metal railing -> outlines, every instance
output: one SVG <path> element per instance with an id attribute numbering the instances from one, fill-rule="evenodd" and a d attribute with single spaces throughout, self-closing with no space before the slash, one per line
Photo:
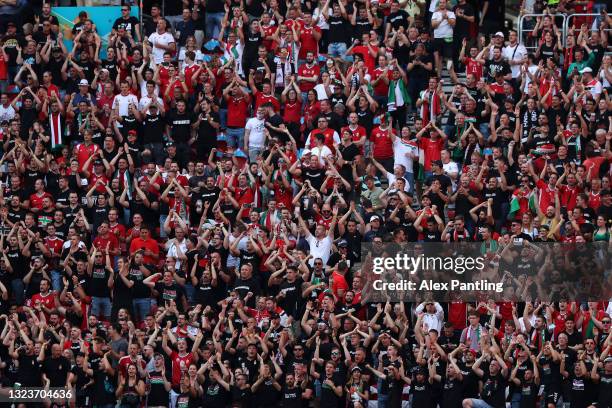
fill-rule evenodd
<path id="1" fill-rule="evenodd" d="M 525 46 L 528 51 L 536 51 L 539 45 L 537 38 L 532 41 L 527 41 L 530 37 L 529 35 L 535 30 L 531 27 L 526 27 L 526 18 L 538 19 L 536 18 L 541 17 L 550 16 L 553 20 L 554 24 L 558 19 L 562 19 L 562 24 L 560 29 L 562 37 L 562 43 L 565 44 L 566 33 L 564 30 L 567 24 L 567 16 L 563 14 L 555 14 L 544 13 L 540 14 L 524 14 L 519 17 L 518 26 L 518 30 L 519 42 Z M 534 24 L 535 27 L 535 21 Z"/>
<path id="2" fill-rule="evenodd" d="M 591 21 L 586 23 L 589 24 L 588 31 L 592 31 L 593 27 L 593 21 L 599 21 L 599 18 L 601 18 L 601 14 L 597 13 L 577 13 L 568 15 L 564 22 L 563 31 L 564 32 L 563 45 L 566 46 L 567 44 L 566 39 L 569 32 L 573 30 L 573 34 L 576 35 L 580 32 L 581 28 L 582 27 L 578 27 L 572 30 L 572 19 L 579 17 L 583 17 L 589 20 L 592 19 Z M 612 52 L 612 43 L 609 42 L 606 52 L 608 53 Z M 612 32 L 612 28 L 606 28 L 605 31 L 608 31 L 608 38 Z M 599 25 L 597 25 L 597 30 L 599 30 Z"/>

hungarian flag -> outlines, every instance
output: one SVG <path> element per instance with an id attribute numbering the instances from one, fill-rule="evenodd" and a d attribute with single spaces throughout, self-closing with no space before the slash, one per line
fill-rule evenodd
<path id="1" fill-rule="evenodd" d="M 49 115 L 49 126 L 51 138 L 51 147 L 55 148 L 61 145 L 63 141 L 62 138 L 64 129 L 64 125 L 62 116 L 60 112 L 55 113 L 51 112 Z"/>
<path id="2" fill-rule="evenodd" d="M 511 220 L 517 218 L 518 215 L 521 215 L 531 211 L 535 213 L 536 211 L 537 199 L 536 194 L 534 190 L 527 192 L 522 191 L 521 189 L 517 189 L 513 194 L 510 204 L 510 210 L 508 215 L 508 219 Z"/>
<path id="3" fill-rule="evenodd" d="M 427 126 L 428 122 L 436 122 L 437 117 L 441 114 L 442 110 L 441 105 L 441 99 L 437 92 L 433 91 L 426 90 L 421 92 L 421 98 L 423 102 L 421 106 L 420 114 L 423 121 L 423 126 Z"/>

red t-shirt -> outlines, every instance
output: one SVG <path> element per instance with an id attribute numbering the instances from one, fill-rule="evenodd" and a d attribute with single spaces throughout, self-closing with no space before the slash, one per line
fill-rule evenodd
<path id="1" fill-rule="evenodd" d="M 35 208 L 39 210 L 43 209 L 42 205 L 43 199 L 47 197 L 53 199 L 52 195 L 50 193 L 44 192 L 43 193 L 40 197 L 37 193 L 32 194 L 29 199 L 30 203 L 30 208 Z"/>
<path id="2" fill-rule="evenodd" d="M 178 386 L 180 382 L 182 372 L 187 371 L 189 367 L 194 360 L 193 354 L 190 352 L 184 355 L 185 356 L 181 356 L 175 351 L 173 351 L 170 357 L 172 362 L 172 376 L 171 381 L 173 386 Z"/>
<path id="3" fill-rule="evenodd" d="M 154 240 L 150 238 L 145 240 L 139 237 L 133 239 L 130 245 L 130 254 L 133 255 L 137 251 L 141 249 L 147 249 L 156 254 L 159 254 L 159 247 L 158 243 Z M 145 255 L 143 259 L 145 264 L 155 264 L 156 261 L 153 257 Z"/>
<path id="4" fill-rule="evenodd" d="M 275 112 L 279 112 L 280 110 L 280 104 L 278 100 L 273 94 L 269 95 L 266 95 L 261 92 L 257 92 L 255 95 L 255 110 L 256 110 L 261 106 L 264 104 L 268 103 L 272 103 L 274 107 Z"/>
<path id="5" fill-rule="evenodd" d="M 466 76 L 469 74 L 473 74 L 476 78 L 477 81 L 482 77 L 483 73 L 483 65 L 470 57 L 467 57 L 465 62 L 466 68 Z"/>
<path id="6" fill-rule="evenodd" d="M 313 52 L 316 59 L 318 55 L 318 42 L 312 34 L 315 32 L 321 33 L 321 29 L 317 26 L 311 27 L 307 27 L 303 26 L 299 36 L 300 47 L 299 54 L 299 59 L 305 59 L 308 52 Z"/>
<path id="7" fill-rule="evenodd" d="M 299 66 L 298 71 L 298 76 L 309 78 L 313 78 L 320 75 L 320 70 L 319 66 L 314 62 L 312 67 L 308 67 L 306 63 Z M 300 81 L 299 84 L 300 91 L 307 92 L 312 89 L 316 86 L 315 82 L 304 81 Z"/>
<path id="8" fill-rule="evenodd" d="M 233 128 L 244 128 L 247 120 L 248 104 L 249 100 L 244 97 L 238 98 L 233 97 L 229 97 L 227 100 L 228 113 L 227 118 L 227 126 Z"/>
<path id="9" fill-rule="evenodd" d="M 109 248 L 110 251 L 113 252 L 119 248 L 119 242 L 117 238 L 114 234 L 108 233 L 106 237 L 99 235 L 94 239 L 93 243 L 94 247 L 101 251 L 105 251 L 108 243 L 110 243 Z"/>
<path id="10" fill-rule="evenodd" d="M 193 94 L 194 90 L 194 88 L 192 82 L 192 78 L 194 74 L 198 69 L 198 65 L 194 64 L 191 66 L 185 66 L 184 69 L 185 82 L 187 86 L 189 93 L 189 94 Z"/>
<path id="11" fill-rule="evenodd" d="M 88 146 L 84 143 L 79 143 L 76 147 L 77 154 L 77 159 L 79 163 L 79 171 L 84 171 L 83 167 L 88 158 L 92 156 L 100 149 L 99 146 L 93 143 Z M 87 170 L 91 172 L 92 163 Z"/>
<path id="12" fill-rule="evenodd" d="M 444 142 L 442 138 L 439 138 L 434 141 L 430 138 L 424 137 L 420 139 L 420 146 L 424 151 L 424 170 L 429 171 L 431 168 L 431 162 L 435 160 L 441 160 L 441 152 L 444 146 Z"/>
<path id="13" fill-rule="evenodd" d="M 378 160 L 384 160 L 388 159 L 393 158 L 393 144 L 391 136 L 391 130 L 392 129 L 388 128 L 384 130 L 377 126 L 372 130 L 370 139 L 373 144 L 373 157 Z M 396 133 L 394 129 L 393 131 L 394 135 Z"/>
<path id="14" fill-rule="evenodd" d="M 357 142 L 361 140 L 362 137 L 367 136 L 366 129 L 359 125 L 354 129 L 352 129 L 348 126 L 343 127 L 341 130 L 342 135 L 345 131 L 349 131 L 351 133 L 353 142 Z M 362 144 L 360 147 L 359 145 L 360 153 L 363 154 L 364 152 L 364 147 Z"/>
<path id="15" fill-rule="evenodd" d="M 375 96 L 384 97 L 388 97 L 388 91 L 389 87 L 388 83 L 385 83 L 384 80 L 380 80 L 373 89 Z M 384 69 L 378 67 L 372 71 L 372 82 L 375 81 L 384 74 Z M 391 73 L 387 70 L 387 77 L 390 81 L 392 78 Z"/>
<path id="16" fill-rule="evenodd" d="M 296 100 L 293 104 L 287 101 L 284 105 L 283 121 L 286 123 L 300 123 L 301 115 L 301 103 Z"/>
<path id="17" fill-rule="evenodd" d="M 560 197 L 560 203 L 561 207 L 566 207 L 568 211 L 572 211 L 576 206 L 577 197 L 583 190 L 578 186 L 571 187 L 568 185 L 562 185 L 558 188 Z"/>
<path id="18" fill-rule="evenodd" d="M 536 184 L 539 190 L 540 196 L 539 202 L 540 208 L 543 213 L 546 213 L 546 208 L 549 206 L 554 206 L 555 202 L 555 195 L 556 189 L 549 188 L 548 184 L 543 181 L 543 180 L 539 179 Z"/>

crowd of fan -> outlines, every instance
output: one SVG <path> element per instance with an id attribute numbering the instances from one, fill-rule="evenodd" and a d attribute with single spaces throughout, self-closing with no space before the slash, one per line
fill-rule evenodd
<path id="1" fill-rule="evenodd" d="M 566 37 L 554 14 L 525 19 L 533 31 L 520 41 L 515 30 L 502 30 L 503 1 L 434 0 L 425 4 L 398 0 L 283 1 L 185 0 L 151 6 L 143 23 L 124 5 L 109 37 L 103 39 L 85 11 L 71 30 L 61 29 L 47 2 L 23 25 L 3 21 L 0 52 L 1 187 L 0 192 L 0 394 L 17 387 L 72 388 L 76 396 L 72 401 L 48 400 L 42 405 L 88 407 L 363 407 L 463 408 L 543 407 L 612 407 L 612 304 L 561 298 L 548 302 L 516 294 L 497 303 L 484 297 L 482 302 L 368 303 L 361 293 L 369 283 L 360 267 L 362 242 L 479 242 L 495 258 L 508 246 L 535 247 L 538 242 L 577 243 L 611 242 L 612 196 L 610 189 L 612 61 L 606 50 L 612 20 L 603 5 L 590 1 L 525 2 L 522 12 L 567 13 L 602 9 L 599 16 L 575 18 Z M 536 257 L 532 261 L 563 278 L 564 260 Z M 453 92 L 444 92 L 443 74 L 448 74 Z"/>

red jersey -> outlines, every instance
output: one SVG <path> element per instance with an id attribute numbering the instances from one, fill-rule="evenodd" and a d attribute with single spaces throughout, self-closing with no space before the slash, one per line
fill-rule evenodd
<path id="1" fill-rule="evenodd" d="M 444 142 L 442 138 L 437 138 L 435 141 L 430 138 L 422 137 L 419 143 L 419 147 L 424 150 L 424 170 L 429 171 L 431 168 L 431 162 L 435 160 L 441 160 L 441 152 L 444 146 Z"/>
<path id="2" fill-rule="evenodd" d="M 375 96 L 382 97 L 387 97 L 388 95 L 389 84 L 384 81 L 385 80 L 380 80 L 373 89 Z M 372 71 L 372 76 L 371 81 L 373 82 L 377 80 L 377 79 L 385 74 L 385 72 L 383 68 L 378 67 Z M 386 75 L 389 80 L 392 80 L 391 74 L 388 70 Z"/>
<path id="3" fill-rule="evenodd" d="M 396 133 L 395 130 L 391 130 L 390 128 L 385 129 L 381 129 L 379 125 L 372 130 L 370 139 L 373 144 L 373 157 L 378 160 L 384 160 L 393 158 L 394 153 L 393 150 L 393 144 L 391 136 L 391 132 Z"/>
<path id="4" fill-rule="evenodd" d="M 301 115 L 301 103 L 296 100 L 293 104 L 287 101 L 284 105 L 283 120 L 286 123 L 300 123 Z"/>
<path id="5" fill-rule="evenodd" d="M 43 209 L 43 205 L 42 203 L 44 199 L 48 197 L 52 200 L 54 199 L 53 198 L 51 194 L 47 192 L 43 192 L 41 196 L 36 193 L 32 194 L 29 199 L 30 203 L 30 208 L 35 208 L 39 210 Z"/>
<path id="6" fill-rule="evenodd" d="M 194 88 L 192 82 L 192 78 L 195 72 L 199 69 L 198 65 L 194 64 L 190 66 L 184 66 L 184 72 L 185 82 L 187 86 L 189 94 L 193 94 L 194 90 Z"/>
<path id="7" fill-rule="evenodd" d="M 359 54 L 363 56 L 364 65 L 366 66 L 369 73 L 372 73 L 375 69 L 376 62 L 374 57 L 370 54 L 368 46 L 363 45 L 359 45 L 352 48 L 352 54 Z M 378 47 L 373 46 L 372 48 L 375 53 L 379 52 L 378 51 Z"/>
<path id="8" fill-rule="evenodd" d="M 126 236 L 126 229 L 124 225 L 117 223 L 117 224 L 113 226 L 109 226 L 109 232 L 114 236 L 120 241 L 121 241 L 125 240 Z"/>
<path id="9" fill-rule="evenodd" d="M 102 110 L 105 106 L 107 106 L 112 109 L 113 104 L 115 96 L 114 94 L 110 96 L 104 95 L 106 94 L 101 94 L 97 99 L 96 104 L 98 109 Z"/>
<path id="10" fill-rule="evenodd" d="M 127 369 L 129 365 L 137 365 L 137 360 L 134 360 L 130 355 L 126 355 L 126 356 L 121 357 L 119 361 L 119 369 L 121 373 L 124 377 L 127 376 Z M 146 366 L 145 360 L 141 360 L 140 362 L 143 370 Z"/>
<path id="11" fill-rule="evenodd" d="M 548 206 L 554 206 L 555 202 L 555 196 L 556 188 L 551 189 L 547 183 L 540 179 L 536 184 L 539 190 L 539 204 L 541 211 L 545 214 Z"/>
<path id="12" fill-rule="evenodd" d="M 83 167 L 88 158 L 97 153 L 100 148 L 99 146 L 93 143 L 87 145 L 84 143 L 79 143 L 76 147 L 76 153 L 77 159 L 79 163 L 79 171 L 84 171 Z M 89 169 L 86 170 L 91 171 L 93 164 L 92 162 Z"/>
<path id="13" fill-rule="evenodd" d="M 261 106 L 264 104 L 268 103 L 272 103 L 274 107 L 275 112 L 279 112 L 280 110 L 280 104 L 278 100 L 273 94 L 267 95 L 266 95 L 261 92 L 257 92 L 255 95 L 255 110 L 256 110 Z"/>
<path id="14" fill-rule="evenodd" d="M 309 78 L 319 77 L 320 73 L 320 67 L 314 62 L 311 68 L 306 64 L 302 64 L 298 69 L 298 76 Z M 307 81 L 299 80 L 299 87 L 301 92 L 307 92 L 315 87 L 317 83 Z"/>
<path id="15" fill-rule="evenodd" d="M 453 324 L 453 330 L 462 330 L 466 327 L 467 311 L 467 303 L 463 301 L 452 301 L 449 303 L 448 322 Z M 427 218 L 422 218 L 425 220 Z"/>
<path id="16" fill-rule="evenodd" d="M 578 186 L 562 185 L 558 188 L 560 197 L 560 203 L 561 207 L 565 207 L 568 211 L 572 211 L 576 206 L 577 197 L 583 190 Z"/>
<path id="17" fill-rule="evenodd" d="M 130 254 L 133 255 L 137 251 L 141 249 L 147 250 L 147 249 L 156 254 L 159 254 L 159 244 L 154 240 L 150 238 L 145 240 L 139 237 L 132 239 L 130 246 Z M 145 264 L 155 264 L 156 260 L 151 256 L 146 255 L 142 258 Z"/>
<path id="18" fill-rule="evenodd" d="M 483 65 L 470 57 L 466 57 L 465 63 L 466 67 L 466 76 L 470 74 L 472 74 L 476 77 L 476 81 L 477 81 L 482 77 L 483 73 Z"/>
<path id="19" fill-rule="evenodd" d="M 47 295 L 42 295 L 39 293 L 34 294 L 31 298 L 30 302 L 30 306 L 33 307 L 38 303 L 39 303 L 49 309 L 54 309 L 56 305 L 55 304 L 55 297 L 53 293 L 54 292 L 49 291 Z"/>
<path id="20" fill-rule="evenodd" d="M 93 186 L 98 180 L 102 180 L 104 183 L 108 184 L 109 180 L 105 174 L 97 175 L 95 173 L 91 173 L 91 174 L 88 180 L 89 186 Z M 106 190 L 104 185 L 98 185 L 96 189 L 97 193 L 106 193 Z"/>
<path id="21" fill-rule="evenodd" d="M 182 356 L 174 350 L 170 357 L 172 364 L 172 374 L 171 381 L 173 386 L 178 386 L 180 382 L 181 376 L 182 373 L 187 371 L 190 365 L 195 361 L 193 353 L 189 352 Z"/>
<path id="22" fill-rule="evenodd" d="M 261 26 L 263 30 L 264 38 L 273 36 L 276 31 L 277 31 L 278 27 L 274 25 L 264 26 L 263 25 Z M 268 52 L 273 52 L 276 47 L 276 43 L 274 40 L 264 39 L 263 44 Z"/>
<path id="23" fill-rule="evenodd" d="M 318 26 L 310 27 L 303 26 L 299 35 L 300 48 L 298 56 L 299 59 L 305 59 L 308 52 L 312 52 L 316 59 L 318 56 L 318 41 L 313 37 L 313 32 L 321 33 L 321 30 Z"/>
<path id="24" fill-rule="evenodd" d="M 324 144 L 333 152 L 335 152 L 334 141 L 334 136 L 336 133 L 334 129 L 330 128 L 324 129 L 326 130 L 321 130 L 317 128 L 312 131 L 309 136 L 309 144 L 308 148 L 313 149 L 316 145 L 316 135 L 321 134 L 324 136 Z"/>
<path id="25" fill-rule="evenodd" d="M 247 118 L 248 106 L 249 100 L 244 97 L 236 98 L 232 96 L 227 99 L 227 106 L 228 110 L 227 121 L 227 126 L 231 128 L 244 128 L 246 124 Z"/>
<path id="26" fill-rule="evenodd" d="M 594 210 L 595 211 L 597 211 L 601 205 L 601 197 L 600 192 L 594 193 L 596 192 L 590 191 L 588 197 L 588 206 Z"/>
<path id="27" fill-rule="evenodd" d="M 100 251 L 105 251 L 108 243 L 109 245 L 109 251 L 113 252 L 119 248 L 119 242 L 117 238 L 114 234 L 108 233 L 106 237 L 99 235 L 95 238 L 93 242 L 93 246 L 97 248 Z"/>
<path id="28" fill-rule="evenodd" d="M 351 133 L 353 142 L 359 142 L 362 138 L 363 137 L 367 137 L 366 130 L 365 128 L 359 125 L 354 129 L 350 129 L 352 128 L 350 126 L 346 126 L 341 129 L 341 133 L 342 135 L 345 131 L 349 131 Z M 363 156 L 364 152 L 364 147 L 362 144 L 361 146 L 359 146 L 360 152 Z"/>

